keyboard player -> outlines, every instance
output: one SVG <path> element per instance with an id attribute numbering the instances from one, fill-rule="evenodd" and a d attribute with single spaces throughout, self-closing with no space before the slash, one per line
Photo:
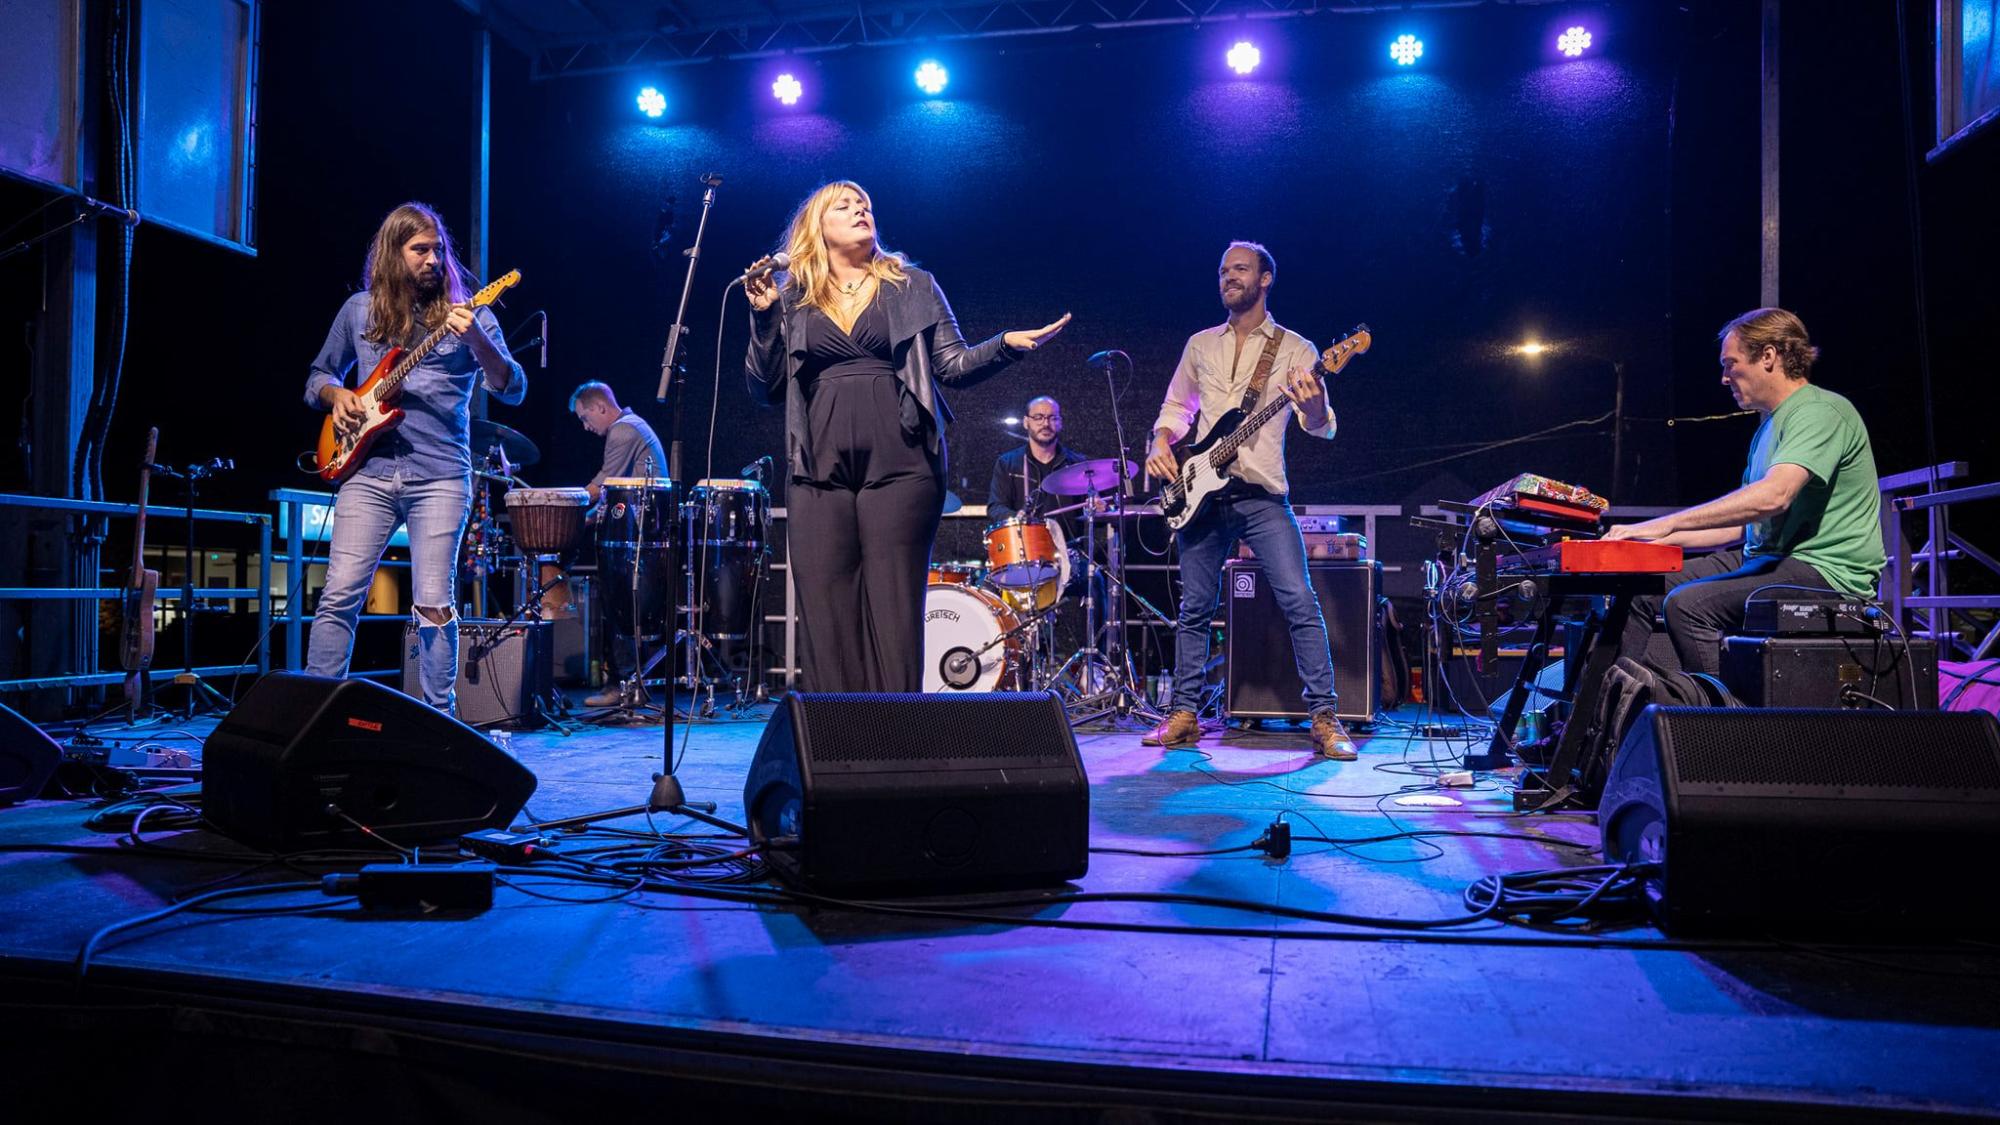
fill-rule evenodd
<path id="1" fill-rule="evenodd" d="M 1642 658 L 1660 612 L 1684 670 L 1719 675 L 1722 637 L 1741 628 L 1746 597 L 1761 587 L 1777 585 L 1832 591 L 1859 598 L 1872 597 L 1886 559 L 1881 536 L 1878 479 L 1866 426 L 1849 400 L 1808 381 L 1817 354 L 1799 317 L 1783 309 L 1765 308 L 1742 314 L 1719 332 L 1721 380 L 1739 406 L 1761 414 L 1740 488 L 1715 500 L 1645 522 L 1612 527 L 1603 538 L 1649 540 L 1691 549 L 1716 548 L 1715 553 L 1688 559 L 1679 573 L 1668 575 L 1666 596 L 1636 599 L 1621 638 L 1620 655 Z"/>

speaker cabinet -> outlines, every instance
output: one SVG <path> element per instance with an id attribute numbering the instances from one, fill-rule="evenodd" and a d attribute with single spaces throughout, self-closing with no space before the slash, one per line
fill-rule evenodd
<path id="1" fill-rule="evenodd" d="M 504 725 L 517 728 L 540 727 L 544 721 L 535 703 L 548 697 L 553 688 L 552 621 L 525 620 L 502 629 L 504 621 L 471 619 L 460 621 L 460 661 L 456 688 L 458 716 L 466 724 L 482 728 Z M 423 697 L 418 667 L 417 631 L 414 622 L 405 626 L 402 692 L 420 701 Z"/>
<path id="2" fill-rule="evenodd" d="M 1611 767 L 1598 813 L 1606 863 L 1656 863 L 1644 886 L 1657 922 L 1669 933 L 1864 931 L 1917 929 L 1966 932 L 1991 926 L 2000 912 L 1972 873 L 2000 849 L 2000 723 L 1988 713 L 1649 707 L 1628 732 Z"/>
<path id="3" fill-rule="evenodd" d="M 1935 642 L 1927 638 L 1905 639 L 1893 636 L 1779 636 L 1729 636 L 1723 642 L 1721 677 L 1732 693 L 1752 707 L 1842 708 L 1842 694 L 1851 688 L 1900 710 L 1936 710 L 1939 704 L 1938 666 Z M 1863 700 L 1857 706 L 1875 706 Z"/>
<path id="4" fill-rule="evenodd" d="M 753 839 L 783 879 L 825 893 L 879 892 L 937 894 L 983 889 L 1059 884 L 1086 874 L 1088 858 L 1088 786 L 1073 735 L 1058 699 L 1051 693 L 903 694 L 793 694 L 782 700 L 762 735 L 744 789 L 744 807 Z"/>
<path id="5" fill-rule="evenodd" d="M 361 840 L 361 833 L 328 809 L 330 805 L 391 840 L 408 845 L 446 839 L 477 828 L 506 826 L 525 804 L 537 785 L 533 774 L 472 728 L 388 687 L 361 679 L 338 680 L 276 671 L 259 680 L 207 739 L 203 756 L 203 817 L 227 836 L 282 854 Z"/>
<path id="6" fill-rule="evenodd" d="M 0 703 L 0 805 L 36 799 L 47 785 L 61 761 L 61 748 L 50 737 L 31 721 L 5 705 Z"/>
<path id="7" fill-rule="evenodd" d="M 1308 717 L 1302 695 L 1304 685 L 1296 670 L 1289 624 L 1274 600 L 1260 562 L 1233 559 L 1224 566 L 1222 580 L 1225 626 L 1225 712 L 1231 717 L 1301 719 Z M 1309 578 L 1320 603 L 1333 662 L 1337 712 L 1342 721 L 1372 722 L 1381 693 L 1377 619 L 1382 570 L 1379 561 L 1357 562 L 1309 562 Z"/>

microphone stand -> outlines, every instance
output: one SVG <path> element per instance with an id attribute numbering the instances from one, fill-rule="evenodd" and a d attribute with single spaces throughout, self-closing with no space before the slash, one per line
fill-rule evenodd
<path id="1" fill-rule="evenodd" d="M 183 668 L 174 678 L 174 685 L 188 687 L 182 714 L 183 719 L 192 719 L 204 705 L 225 714 L 234 706 L 229 699 L 206 682 L 194 670 L 194 626 L 197 610 L 194 597 L 197 551 L 195 512 L 199 482 L 218 473 L 235 469 L 233 459 L 215 458 L 206 463 L 192 464 L 179 469 L 159 464 L 147 465 L 154 475 L 181 481 L 185 487 L 185 510 L 184 579 L 179 600 L 183 632 Z"/>

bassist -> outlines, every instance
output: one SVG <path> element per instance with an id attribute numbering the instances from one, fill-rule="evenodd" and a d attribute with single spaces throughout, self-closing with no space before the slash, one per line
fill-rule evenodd
<path id="1" fill-rule="evenodd" d="M 1320 606 L 1309 582 L 1303 541 L 1288 500 L 1283 448 L 1289 426 L 1279 421 L 1249 436 L 1226 468 L 1227 486 L 1209 495 L 1198 514 L 1178 531 L 1182 581 L 1172 702 L 1168 718 L 1142 741 L 1169 748 L 1196 745 L 1201 735 L 1197 716 L 1223 565 L 1239 541 L 1247 542 L 1263 566 L 1264 576 L 1288 622 L 1317 752 L 1338 761 L 1356 758 L 1353 741 L 1336 715 L 1332 662 Z M 1317 354 L 1310 341 L 1274 323 L 1265 306 L 1276 273 L 1273 258 L 1261 244 L 1238 241 L 1229 245 L 1218 270 L 1218 287 L 1228 320 L 1189 338 L 1158 417 L 1146 467 L 1156 477 L 1173 482 L 1180 467 L 1171 445 L 1187 434 L 1198 415 L 1207 434 L 1225 414 L 1240 406 L 1248 413 L 1274 377 L 1274 392 L 1289 397 L 1300 428 L 1317 438 L 1332 439 L 1337 425 L 1314 367 Z"/>
<path id="2" fill-rule="evenodd" d="M 392 348 L 410 345 L 443 327 L 447 331 L 403 379 L 398 407 L 405 413 L 400 424 L 374 441 L 365 459 L 338 488 L 325 584 L 309 638 L 308 672 L 338 678 L 348 672 L 356 620 L 385 548 L 398 525 L 408 524 L 419 675 L 425 702 L 449 713 L 454 708 L 458 658 L 455 571 L 470 498 L 470 403 L 475 387 L 482 386 L 505 404 L 518 404 L 526 394 L 526 375 L 509 353 L 493 312 L 469 305 L 470 287 L 440 217 L 427 205 L 407 202 L 389 213 L 377 231 L 364 265 L 364 288 L 340 308 L 305 386 L 307 404 L 331 412 L 336 429 L 353 433 L 367 418 L 367 405 L 345 382 L 351 374 L 370 372 Z"/>

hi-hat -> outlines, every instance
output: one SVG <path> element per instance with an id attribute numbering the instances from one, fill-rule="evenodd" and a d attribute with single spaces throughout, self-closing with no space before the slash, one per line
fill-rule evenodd
<path id="1" fill-rule="evenodd" d="M 494 444 L 499 444 L 508 460 L 517 467 L 528 467 L 537 463 L 540 455 L 537 446 L 522 433 L 507 426 L 485 419 L 476 419 L 471 422 L 470 434 L 473 451 L 477 454 L 482 454 Z"/>
<path id="2" fill-rule="evenodd" d="M 1134 461 L 1111 458 L 1079 462 L 1060 469 L 1045 478 L 1040 487 L 1042 491 L 1059 496 L 1080 496 L 1111 491 L 1119 486 L 1122 477 L 1127 478 L 1136 476 L 1139 467 Z"/>

